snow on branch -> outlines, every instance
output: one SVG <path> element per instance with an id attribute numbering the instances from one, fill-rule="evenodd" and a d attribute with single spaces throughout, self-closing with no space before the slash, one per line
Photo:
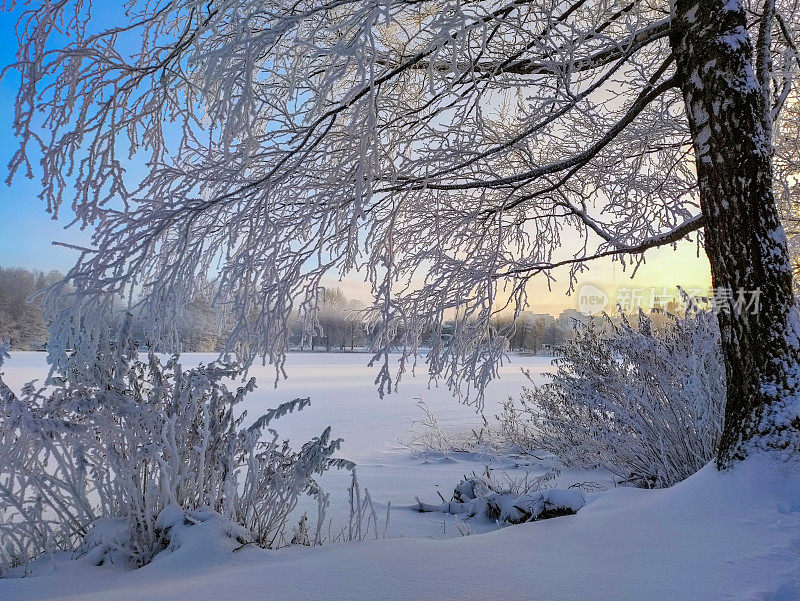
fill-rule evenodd
<path id="1" fill-rule="evenodd" d="M 699 227 L 693 153 L 668 41 L 669 7 L 663 3 L 524 0 L 501 2 L 435 0 L 267 0 L 129 2 L 118 24 L 100 22 L 86 2 L 68 0 L 27 5 L 18 24 L 20 89 L 16 101 L 15 132 L 20 143 L 10 171 L 41 176 L 43 200 L 55 215 L 66 201 L 73 206 L 77 224 L 95 226 L 91 247 L 83 250 L 63 283 L 51 287 L 45 300 L 54 333 L 50 349 L 57 365 L 72 347 L 90 353 L 94 338 L 69 339 L 70 325 L 124 302 L 150 316 L 146 336 L 155 344 L 173 348 L 183 306 L 201 295 L 210 296 L 234 325 L 226 345 L 248 363 L 259 357 L 274 364 L 280 378 L 288 346 L 287 321 L 295 315 L 313 328 L 325 277 L 359 273 L 371 287 L 374 301 L 364 317 L 377 330 L 375 353 L 380 391 L 391 392 L 416 359 L 422 332 L 439 332 L 441 338 L 426 355 L 429 371 L 479 402 L 505 351 L 504 335 L 488 326 L 498 305 L 525 308 L 527 283 L 534 274 L 565 267 L 569 286 L 590 258 L 606 256 L 639 264 L 643 250 L 678 241 Z M 792 84 L 795 66 L 776 59 L 772 78 Z M 794 14 L 776 2 L 777 23 L 791 34 Z M 770 53 L 784 58 L 788 37 L 769 35 Z M 554 255 L 565 246 L 574 257 L 565 263 Z M 393 370 L 390 350 L 403 351 Z"/>

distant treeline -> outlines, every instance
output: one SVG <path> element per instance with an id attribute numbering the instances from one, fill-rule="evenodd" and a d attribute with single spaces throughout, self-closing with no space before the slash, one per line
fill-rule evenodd
<path id="1" fill-rule="evenodd" d="M 48 273 L 17 268 L 0 268 L 0 341 L 9 341 L 13 350 L 43 350 L 46 345 L 47 335 L 42 313 L 36 300 L 28 301 L 36 292 L 60 279 L 62 275 L 55 270 Z M 364 324 L 359 311 L 365 307 L 364 302 L 347 298 L 340 288 L 328 288 L 317 311 L 318 327 L 309 327 L 296 317 L 290 324 L 290 346 L 298 350 L 321 351 L 353 351 L 372 347 L 373 330 Z M 492 322 L 494 328 L 510 335 L 510 350 L 526 353 L 538 353 L 547 348 L 559 345 L 571 334 L 575 320 L 583 317 L 575 310 L 565 310 L 557 319 L 548 314 L 533 314 L 525 311 L 514 321 L 512 314 L 496 316 Z M 224 316 L 207 299 L 198 299 L 185 306 L 183 323 L 178 325 L 178 335 L 183 351 L 210 352 L 221 350 L 229 332 Z M 144 340 L 144 320 L 134 317 L 133 330 L 134 338 Z M 446 323 L 442 333 L 446 336 L 453 330 Z M 432 342 L 423 334 L 423 346 Z"/>
<path id="2" fill-rule="evenodd" d="M 9 341 L 13 350 L 45 350 L 47 338 L 46 325 L 37 299 L 30 300 L 34 294 L 63 277 L 61 273 L 54 271 L 47 273 L 19 268 L 0 268 L 0 341 Z M 346 298 L 339 287 L 326 290 L 316 316 L 320 328 L 310 328 L 315 334 L 309 335 L 304 324 L 296 317 L 291 324 L 290 342 L 293 348 L 311 350 L 353 350 L 370 346 L 372 338 L 357 316 L 356 311 L 364 307 L 363 303 Z M 229 331 L 223 314 L 214 308 L 208 299 L 197 299 L 185 306 L 183 322 L 177 326 L 182 351 L 211 352 L 221 350 Z M 145 322 L 134 314 L 133 333 L 134 338 L 145 342 Z"/>
<path id="3" fill-rule="evenodd" d="M 505 333 L 509 336 L 510 350 L 535 354 L 548 347 L 554 347 L 563 343 L 571 331 L 573 324 L 566 311 L 557 319 L 548 314 L 531 314 L 524 311 L 515 321 L 512 315 L 501 315 L 493 319 L 493 324 L 496 329 Z"/>
<path id="4" fill-rule="evenodd" d="M 29 302 L 29 296 L 60 279 L 63 275 L 56 271 L 47 273 L 15 268 L 0 268 L 0 341 L 10 342 L 13 350 L 39 350 L 43 348 L 47 337 L 42 315 L 37 302 Z"/>

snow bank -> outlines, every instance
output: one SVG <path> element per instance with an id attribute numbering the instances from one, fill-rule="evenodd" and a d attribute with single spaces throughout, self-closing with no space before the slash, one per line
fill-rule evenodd
<path id="1" fill-rule="evenodd" d="M 658 490 L 622 488 L 591 496 L 577 515 L 507 527 L 492 533 L 448 540 L 400 539 L 267 551 L 246 547 L 233 554 L 236 544 L 219 524 L 209 521 L 186 529 L 187 537 L 179 547 L 140 570 L 124 572 L 57 556 L 53 567 L 40 565 L 37 577 L 0 581 L 0 599 L 22 601 L 37 599 L 141 601 L 231 601 L 267 598 L 274 600 L 474 599 L 505 598 L 561 600 L 613 600 L 716 601 L 724 599 L 775 601 L 795 601 L 800 598 L 800 468 L 752 459 L 729 472 L 719 473 L 711 465 L 673 488 Z"/>

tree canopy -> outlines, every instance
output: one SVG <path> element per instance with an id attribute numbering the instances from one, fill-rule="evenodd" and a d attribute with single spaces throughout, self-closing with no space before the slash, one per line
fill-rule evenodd
<path id="1" fill-rule="evenodd" d="M 228 306 L 236 322 L 227 345 L 249 359 L 262 355 L 282 369 L 288 344 L 286 323 L 293 311 L 314 316 L 325 274 L 363 273 L 375 296 L 368 316 L 376 325 L 380 391 L 390 390 L 418 349 L 419 335 L 458 317 L 452 336 L 441 337 L 425 357 L 431 373 L 457 388 L 464 381 L 481 395 L 506 347 L 506 338 L 490 328 L 492 316 L 510 307 L 518 313 L 526 306 L 529 279 L 564 267 L 568 289 L 593 258 L 611 257 L 635 268 L 647 250 L 689 238 L 702 245 L 704 224 L 694 160 L 706 130 L 689 127 L 686 79 L 675 56 L 678 12 L 692 36 L 696 18 L 726 26 L 720 37 L 760 89 L 767 121 L 779 131 L 784 106 L 794 106 L 797 63 L 795 0 L 714 3 L 711 12 L 658 0 L 518 0 L 134 1 L 126 2 L 125 15 L 110 24 L 92 15 L 92 5 L 78 1 L 32 3 L 18 24 L 20 86 L 15 130 L 21 142 L 11 170 L 34 172 L 33 161 L 41 157 L 43 197 L 52 212 L 70 199 L 79 222 L 96 226 L 92 244 L 65 278 L 75 287 L 77 311 L 103 310 L 110 294 L 143 293 L 135 302 L 149 315 L 152 339 L 168 338 L 173 316 L 198 293 L 206 275 L 215 285 L 215 302 Z M 399 372 L 391 372 L 388 351 L 400 333 L 404 346 Z M 133 181 L 125 171 L 129 156 L 148 165 L 141 178 Z"/>

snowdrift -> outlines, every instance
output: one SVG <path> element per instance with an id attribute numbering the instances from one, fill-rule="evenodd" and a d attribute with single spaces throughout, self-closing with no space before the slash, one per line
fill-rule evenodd
<path id="1" fill-rule="evenodd" d="M 232 552 L 240 544 L 214 519 L 184 528 L 179 544 L 142 569 L 129 572 L 113 565 L 95 566 L 85 559 L 72 560 L 64 555 L 38 561 L 27 578 L 0 580 L 0 599 L 22 601 L 37 599 L 141 601 L 233 601 L 249 599 L 294 600 L 454 599 L 641 600 L 687 601 L 731 599 L 773 601 L 800 600 L 800 468 L 752 459 L 723 474 L 710 465 L 677 486 L 662 490 L 619 488 L 591 497 L 576 515 L 506 527 L 492 533 L 447 540 L 401 539 L 266 551 L 248 547 Z"/>

